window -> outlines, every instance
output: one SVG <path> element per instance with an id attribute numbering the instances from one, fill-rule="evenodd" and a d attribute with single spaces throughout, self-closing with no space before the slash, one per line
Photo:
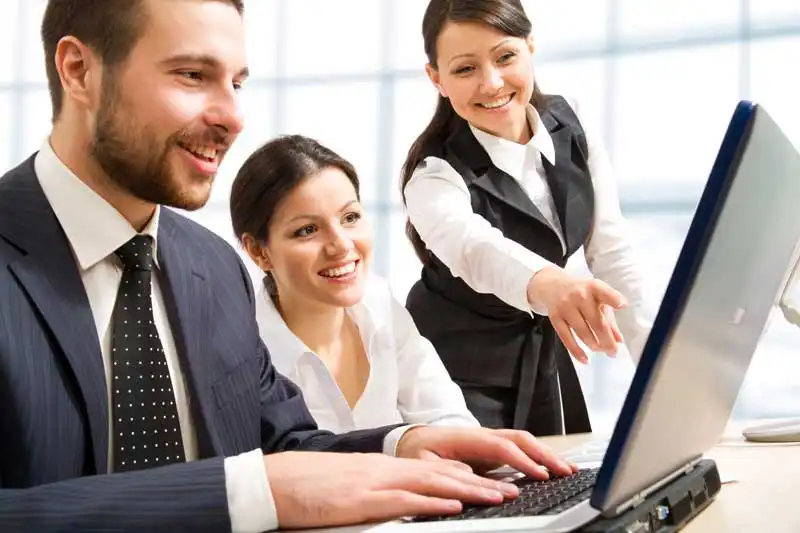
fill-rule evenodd
<path id="1" fill-rule="evenodd" d="M 740 6 L 742 2 L 738 0 L 706 0 L 701 7 L 692 0 L 652 0 L 645 2 L 634 0 L 618 0 L 618 13 L 619 41 L 625 42 L 629 40 L 644 41 L 669 41 L 677 43 L 684 39 L 710 40 L 731 35 L 737 31 L 740 18 Z"/>
<path id="2" fill-rule="evenodd" d="M 362 201 L 367 204 L 377 202 L 376 194 L 378 183 L 375 174 L 378 162 L 377 149 L 379 145 L 378 123 L 380 90 L 378 82 L 346 82 L 288 85 L 285 90 L 285 122 L 279 126 L 279 134 L 301 134 L 312 137 L 336 152 L 354 165 L 361 179 Z"/>
<path id="3" fill-rule="evenodd" d="M 13 141 L 22 152 L 21 155 L 23 159 L 39 148 L 41 144 L 49 133 L 51 126 L 52 109 L 49 91 L 45 89 L 39 89 L 20 93 L 21 106 L 12 108 L 17 117 L 15 122 L 19 121 L 21 125 L 16 133 L 19 137 Z"/>
<path id="4" fill-rule="evenodd" d="M 248 55 L 248 63 L 251 78 L 258 79 L 273 77 L 277 74 L 278 52 L 278 41 L 276 37 L 285 28 L 279 17 L 279 2 L 275 0 L 260 0 L 256 2 L 247 2 L 244 15 L 246 44 Z"/>
<path id="5" fill-rule="evenodd" d="M 6 5 L 4 12 L 4 16 L 0 18 L 0 85 L 3 85 L 14 82 L 17 77 L 17 70 L 21 65 L 22 58 L 20 42 L 25 34 L 20 27 L 15 27 L 20 15 L 19 11 L 21 7 L 17 5 L 9 9 Z"/>
<path id="6" fill-rule="evenodd" d="M 383 26 L 381 22 L 381 2 L 373 0 L 293 0 L 280 2 L 280 9 L 286 13 L 282 35 L 285 40 L 278 49 L 282 52 L 282 63 L 286 75 L 319 78 L 334 75 L 377 72 L 380 68 L 383 48 L 381 37 Z M 358 104 L 353 101 L 343 101 L 338 104 L 344 106 Z"/>
<path id="7" fill-rule="evenodd" d="M 800 52 L 800 4 L 795 0 L 704 0 L 701 10 L 693 0 L 522 0 L 533 25 L 535 74 L 544 91 L 576 97 L 585 125 L 603 138 L 614 166 L 623 206 L 647 273 L 648 305 L 657 308 L 736 101 L 745 97 L 760 102 L 800 147 L 800 82 L 790 76 Z M 411 144 L 433 115 L 437 94 L 425 76 L 421 21 L 428 0 L 260 0 L 248 2 L 245 15 L 246 43 L 252 75 L 240 97 L 247 126 L 221 167 L 209 205 L 188 215 L 234 244 L 228 211 L 229 188 L 239 166 L 256 148 L 280 133 L 299 133 L 314 137 L 354 163 L 361 179 L 363 202 L 375 231 L 375 270 L 387 276 L 399 301 L 405 301 L 407 291 L 418 278 L 421 266 L 404 233 L 405 218 L 398 186 L 400 168 Z M 19 163 L 37 148 L 50 128 L 50 110 L 39 31 L 46 0 L 6 0 L 5 16 L 0 24 L 0 161 L 6 169 Z M 798 415 L 794 399 L 800 395 L 800 360 L 795 355 L 800 333 L 777 313 L 761 343 L 736 408 L 736 416 Z M 589 366 L 577 368 L 588 397 L 593 424 L 600 431 L 611 429 L 633 370 L 627 359 L 610 360 L 597 356 Z M 570 269 L 586 272 L 581 256 L 570 261 Z M 256 280 L 261 276 L 250 260 L 245 262 Z"/>
<path id="8" fill-rule="evenodd" d="M 16 153 L 17 147 L 13 144 L 11 139 L 14 132 L 8 127 L 1 126 L 11 124 L 14 117 L 13 111 L 17 108 L 13 104 L 12 94 L 7 89 L 0 92 L 0 148 L 0 164 L 2 164 L 3 171 L 0 175 L 13 164 L 16 164 Z"/>
<path id="9" fill-rule="evenodd" d="M 439 94 L 425 75 L 417 78 L 400 80 L 396 82 L 393 116 L 394 128 L 392 150 L 389 155 L 391 162 L 391 192 L 390 202 L 395 205 L 402 205 L 399 183 L 401 168 L 405 161 L 408 151 L 413 143 L 429 123 L 433 116 Z"/>
<path id="10" fill-rule="evenodd" d="M 427 57 L 425 54 L 422 33 L 422 21 L 424 12 L 427 5 L 427 0 L 410 0 L 400 1 L 385 2 L 390 11 L 387 16 L 392 22 L 388 30 L 392 36 L 391 57 L 391 67 L 395 69 L 409 71 L 421 74 L 427 61 Z"/>
<path id="11" fill-rule="evenodd" d="M 797 33 L 800 26 L 800 4 L 794 0 L 750 0 L 746 2 L 751 21 L 754 28 L 768 32 L 776 27 L 783 28 L 788 28 L 790 33 Z"/>
<path id="12" fill-rule="evenodd" d="M 750 97 L 755 101 L 761 103 L 796 145 L 800 146 L 800 107 L 796 96 L 800 93 L 800 78 L 788 75 L 793 70 L 800 52 L 800 36 L 794 36 L 760 40 L 752 44 L 750 49 L 749 64 L 750 72 L 749 87 Z"/>
<path id="13" fill-rule="evenodd" d="M 731 115 L 739 98 L 739 49 L 734 43 L 693 48 L 629 54 L 616 59 L 612 115 L 614 149 L 612 156 L 621 187 L 631 182 L 650 182 L 653 186 L 652 193 L 657 194 L 656 186 L 667 182 L 686 184 L 704 183 Z M 699 191 L 696 186 L 690 185 L 691 195 Z"/>
<path id="14" fill-rule="evenodd" d="M 556 2 L 549 0 L 523 0 L 523 5 L 533 26 L 534 42 L 543 55 L 558 57 L 591 52 L 604 47 L 608 34 L 607 22 L 609 14 L 607 0 L 560 0 Z"/>

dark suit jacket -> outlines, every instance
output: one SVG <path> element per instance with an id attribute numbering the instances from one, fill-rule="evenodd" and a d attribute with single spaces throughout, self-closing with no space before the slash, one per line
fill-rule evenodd
<path id="1" fill-rule="evenodd" d="M 0 179 L 0 531 L 171 531 L 216 532 L 230 530 L 222 457 L 260 448 L 266 453 L 297 449 L 380 452 L 389 427 L 337 436 L 317 430 L 297 387 L 275 371 L 256 328 L 252 289 L 246 270 L 234 250 L 220 238 L 167 208 L 162 211 L 158 239 L 158 259 L 163 276 L 162 289 L 181 364 L 188 383 L 201 460 L 132 473 L 107 475 L 108 424 L 107 385 L 94 320 L 72 250 L 37 180 L 32 157 Z"/>

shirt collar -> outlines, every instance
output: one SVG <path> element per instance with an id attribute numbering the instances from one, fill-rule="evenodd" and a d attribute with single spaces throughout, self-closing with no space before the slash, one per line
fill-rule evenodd
<path id="1" fill-rule="evenodd" d="M 281 316 L 271 296 L 262 284 L 257 294 L 256 309 L 260 334 L 270 352 L 271 358 L 284 368 L 294 367 L 304 354 L 313 354 L 312 350 L 306 346 L 304 342 L 292 332 Z M 391 302 L 385 299 L 387 295 L 381 284 L 375 283 L 370 274 L 365 291 L 364 298 L 348 310 L 359 329 L 362 338 L 366 344 L 367 357 L 371 358 L 369 345 L 374 337 L 390 317 L 388 313 L 391 308 Z"/>
<path id="2" fill-rule="evenodd" d="M 81 270 L 85 271 L 112 254 L 121 246 L 137 235 L 136 231 L 118 211 L 82 181 L 59 159 L 47 139 L 42 144 L 34 160 L 35 172 L 45 195 L 67 237 Z M 153 256 L 157 267 L 157 238 L 160 210 L 158 205 L 153 216 L 141 233 L 153 237 Z"/>
<path id="3" fill-rule="evenodd" d="M 283 319 L 263 284 L 257 295 L 256 310 L 260 334 L 270 353 L 271 358 L 275 361 L 279 368 L 293 367 L 303 355 L 313 353 L 289 328 Z"/>
<path id="4" fill-rule="evenodd" d="M 521 179 L 525 165 L 526 159 L 529 152 L 537 152 L 551 163 L 555 165 L 555 151 L 552 139 L 539 114 L 533 105 L 529 104 L 526 108 L 527 120 L 534 134 L 527 144 L 523 145 L 504 139 L 478 129 L 470 124 L 469 126 L 473 134 L 486 151 L 495 166 L 499 168 L 516 179 Z"/>

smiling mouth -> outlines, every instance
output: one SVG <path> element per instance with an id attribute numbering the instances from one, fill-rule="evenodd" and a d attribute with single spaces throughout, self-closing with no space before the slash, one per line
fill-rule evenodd
<path id="1" fill-rule="evenodd" d="M 505 96 L 496 99 L 489 102 L 475 104 L 478 106 L 487 109 L 495 109 L 500 108 L 508 104 L 516 93 L 512 93 Z"/>
<path id="2" fill-rule="evenodd" d="M 199 159 L 209 162 L 215 162 L 220 154 L 220 151 L 216 148 L 200 144 L 179 142 L 178 145 L 183 149 L 187 151 Z"/>
<path id="3" fill-rule="evenodd" d="M 353 274 L 358 266 L 359 260 L 355 260 L 342 266 L 334 268 L 326 269 L 319 272 L 319 275 L 323 277 L 335 279 L 344 277 Z"/>

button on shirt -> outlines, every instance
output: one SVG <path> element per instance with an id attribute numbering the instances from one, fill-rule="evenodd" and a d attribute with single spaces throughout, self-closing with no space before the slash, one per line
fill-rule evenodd
<path id="1" fill-rule="evenodd" d="M 494 294 L 508 304 L 523 311 L 546 315 L 548 310 L 540 302 L 528 302 L 527 285 L 532 276 L 546 266 L 554 266 L 551 262 L 506 237 L 483 217 L 473 211 L 469 191 L 463 179 L 446 160 L 430 156 L 413 174 L 404 191 L 408 216 L 426 246 L 459 277 L 476 292 Z M 618 290 L 630 302 L 627 308 L 616 312 L 616 317 L 632 359 L 638 362 L 653 319 L 644 307 L 643 280 L 639 263 L 634 256 L 626 222 L 620 210 L 618 194 L 609 159 L 599 139 L 583 122 L 589 151 L 588 166 L 594 187 L 595 209 L 591 236 L 584 249 L 585 259 L 592 274 Z M 486 151 L 494 165 L 516 180 L 558 235 L 565 250 L 564 238 L 546 178 L 542 158 L 555 165 L 555 151 L 552 139 L 535 108 L 529 105 L 526 111 L 534 135 L 525 146 L 503 139 L 470 126 L 473 134 Z M 575 101 L 570 101 L 571 108 L 580 116 Z"/>
<path id="2" fill-rule="evenodd" d="M 123 268 L 114 251 L 138 233 L 121 214 L 72 173 L 58 158 L 46 140 L 35 158 L 35 171 L 41 187 L 67 237 L 77 263 L 97 329 L 108 388 L 109 406 L 111 391 L 111 320 Z M 235 533 L 277 528 L 277 515 L 267 479 L 263 456 L 259 449 L 225 459 L 226 486 L 232 529 Z M 167 315 L 158 273 L 158 229 L 160 209 L 157 207 L 150 221 L 141 233 L 153 237 L 154 270 L 151 289 L 155 324 L 162 342 L 176 403 L 186 461 L 198 459 L 196 434 L 191 414 L 189 390 L 180 366 L 173 335 Z M 108 470 L 112 471 L 113 458 L 112 439 L 110 435 Z M 109 409 L 109 428 L 113 427 Z"/>
<path id="3" fill-rule="evenodd" d="M 268 293 L 263 288 L 258 294 L 256 306 L 258 323 L 262 338 L 272 354 L 276 368 L 301 388 L 308 407 L 320 427 L 336 433 L 400 423 L 476 427 L 479 423 L 468 410 L 460 389 L 451 379 L 431 343 L 420 335 L 409 313 L 392 295 L 388 283 L 377 276 L 371 275 L 367 280 L 364 299 L 347 311 L 359 329 L 370 366 L 369 376 L 364 391 L 352 410 L 325 364 L 286 325 Z"/>

